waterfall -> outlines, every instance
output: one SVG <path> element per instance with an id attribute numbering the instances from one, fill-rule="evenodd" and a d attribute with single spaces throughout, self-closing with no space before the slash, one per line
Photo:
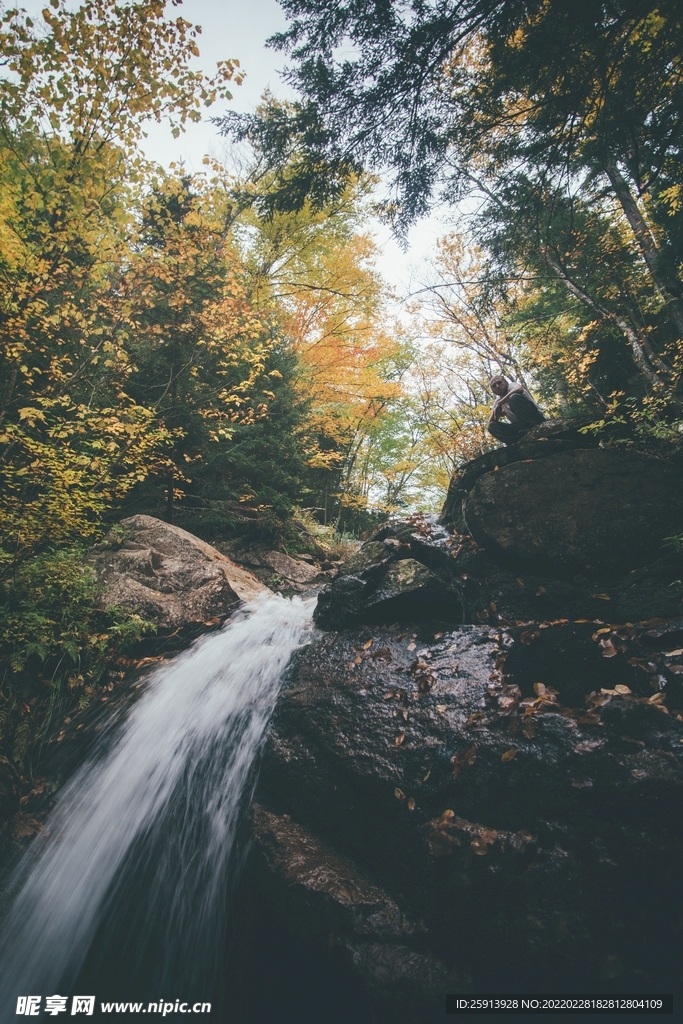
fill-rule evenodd
<path id="1" fill-rule="evenodd" d="M 220 964 L 222 933 L 239 816 L 254 787 L 254 768 L 285 668 L 310 621 L 312 601 L 267 596 L 149 676 L 142 695 L 63 789 L 45 826 L 19 866 L 13 880 L 14 902 L 3 924 L 3 944 L 0 953 L 0 1019 L 14 1020 L 17 996 L 67 994 L 86 983 L 99 998 L 95 985 L 109 985 L 114 962 L 119 964 L 118 997 L 206 998 L 206 989 Z"/>

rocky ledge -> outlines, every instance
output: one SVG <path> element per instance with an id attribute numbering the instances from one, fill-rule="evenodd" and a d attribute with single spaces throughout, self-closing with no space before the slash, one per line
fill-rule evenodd
<path id="1" fill-rule="evenodd" d="M 121 521 L 88 554 L 88 561 L 95 570 L 103 608 L 119 606 L 133 611 L 154 624 L 163 632 L 204 625 L 211 620 L 219 621 L 231 614 L 240 603 L 251 601 L 268 590 L 257 578 L 210 545 L 184 530 L 147 515 L 137 515 Z"/>
<path id="2" fill-rule="evenodd" d="M 641 991 L 670 988 L 677 973 L 675 952 L 683 921 L 678 879 L 683 848 L 683 566 L 661 548 L 663 538 L 680 526 L 675 468 L 646 462 L 647 494 L 634 490 L 630 502 L 642 530 L 647 502 L 652 515 L 643 546 L 579 561 L 576 552 L 595 552 L 593 530 L 602 515 L 614 516 L 613 486 L 645 457 L 581 447 L 542 457 L 544 471 L 523 484 L 536 513 L 528 528 L 535 532 L 542 510 L 562 504 L 551 482 L 573 478 L 571 470 L 549 473 L 551 460 L 572 458 L 580 479 L 587 455 L 594 456 L 592 500 L 584 513 L 576 504 L 564 522 L 567 555 L 557 556 L 561 520 L 545 521 L 545 547 L 513 554 L 464 532 L 480 500 L 466 497 L 462 533 L 419 517 L 385 525 L 321 593 L 315 619 L 327 633 L 297 656 L 275 712 L 256 794 L 253 855 L 264 896 L 292 934 L 335 950 L 366 987 L 377 1019 L 422 1021 L 442 1015 L 444 991 L 594 990 Z M 518 511 L 503 486 L 505 468 L 495 462 L 469 484 L 499 498 L 505 529 L 516 528 Z"/>

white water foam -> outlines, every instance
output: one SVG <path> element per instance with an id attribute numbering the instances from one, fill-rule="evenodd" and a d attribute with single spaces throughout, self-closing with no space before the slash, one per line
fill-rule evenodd
<path id="1" fill-rule="evenodd" d="M 153 673 L 142 696 L 117 728 L 103 754 L 96 751 L 65 786 L 48 821 L 16 873 L 13 886 L 19 890 L 3 927 L 4 937 L 0 960 L 0 1016 L 14 1019 L 17 995 L 65 993 L 77 978 L 99 938 L 126 948 L 130 963 L 152 957 L 165 965 L 165 978 L 178 980 L 189 965 L 209 962 L 220 943 L 220 920 L 225 911 L 226 876 L 240 813 L 253 788 L 254 768 L 285 668 L 310 622 L 312 601 L 267 596 L 221 629 Z"/>

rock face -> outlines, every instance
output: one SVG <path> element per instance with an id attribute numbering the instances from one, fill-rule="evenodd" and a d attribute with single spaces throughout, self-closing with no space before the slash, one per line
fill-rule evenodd
<path id="1" fill-rule="evenodd" d="M 559 990 L 570 984 L 634 990 L 675 978 L 677 931 L 683 922 L 678 880 L 683 841 L 680 823 L 683 798 L 683 659 L 665 655 L 683 638 L 683 620 L 665 625 L 616 628 L 564 621 L 508 630 L 472 625 L 433 636 L 426 624 L 406 634 L 397 627 L 368 627 L 327 636 L 300 653 L 277 707 L 257 790 L 256 843 L 265 867 L 286 895 L 283 913 L 323 941 L 334 935 L 378 999 L 390 1019 L 424 1021 L 440 1012 L 443 991 Z M 373 975 L 372 961 L 394 965 L 391 985 Z"/>
<path id="2" fill-rule="evenodd" d="M 260 866 L 260 889 L 280 912 L 284 928 L 340 950 L 374 1001 L 368 1020 L 419 1023 L 443 1018 L 443 992 L 671 990 L 679 972 L 676 956 L 683 919 L 679 880 L 683 837 L 683 556 L 662 549 L 662 539 L 683 529 L 683 489 L 675 467 L 629 451 L 599 449 L 560 427 L 477 459 L 459 473 L 440 523 L 423 516 L 387 523 L 367 541 L 319 596 L 315 622 L 329 633 L 298 654 L 276 708 L 256 794 L 254 862 Z M 461 515 L 461 532 L 444 528 Z"/>
<path id="3" fill-rule="evenodd" d="M 447 624 L 493 622 L 507 626 L 519 621 L 553 620 L 561 617 L 593 619 L 608 616 L 612 622 L 636 621 L 657 616 L 664 618 L 683 614 L 683 558 L 675 552 L 606 581 L 599 573 L 576 580 L 558 579 L 549 563 L 535 571 L 501 562 L 493 544 L 482 550 L 469 535 L 449 534 L 447 530 L 426 517 L 416 517 L 411 521 L 393 522 L 382 528 L 320 593 L 315 615 L 316 623 L 323 629 L 344 629 L 363 623 L 419 622 L 431 618 Z M 405 574 L 399 569 L 405 559 L 413 568 Z M 587 549 L 593 542 L 588 536 L 584 542 Z M 422 573 L 416 572 L 415 563 L 422 564 Z M 626 551 L 623 557 L 633 557 L 632 551 Z"/>
<path id="4" fill-rule="evenodd" d="M 571 451 L 597 448 L 598 442 L 590 433 L 581 433 L 581 428 L 587 425 L 589 420 L 575 419 L 571 420 L 546 421 L 526 433 L 520 441 L 515 444 L 497 448 L 467 463 L 453 475 L 439 521 L 442 525 L 467 532 L 463 512 L 463 503 L 481 475 L 518 462 L 546 459 L 551 456 Z"/>
<path id="5" fill-rule="evenodd" d="M 563 452 L 538 461 L 518 462 L 480 476 L 465 501 L 465 520 L 469 531 L 480 546 L 489 547 L 521 564 L 572 576 L 592 571 L 601 575 L 622 572 L 644 565 L 660 552 L 664 538 L 676 532 L 683 522 L 683 477 L 677 468 L 631 451 L 601 450 Z"/>
<path id="6" fill-rule="evenodd" d="M 138 515 L 123 521 L 89 552 L 88 559 L 95 569 L 103 607 L 121 606 L 132 610 L 168 631 L 229 615 L 241 601 L 249 602 L 268 590 L 256 578 L 212 547 L 186 531 L 146 515 Z"/>

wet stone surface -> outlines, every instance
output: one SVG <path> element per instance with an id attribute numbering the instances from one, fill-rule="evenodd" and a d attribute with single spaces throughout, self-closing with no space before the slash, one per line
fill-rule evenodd
<path id="1" fill-rule="evenodd" d="M 323 637 L 300 654 L 278 704 L 258 786 L 258 802 L 271 813 L 286 816 L 380 888 L 419 929 L 399 943 L 480 988 L 530 984 L 561 987 L 577 976 L 598 987 L 615 978 L 621 987 L 653 982 L 676 970 L 671 957 L 682 916 L 677 882 L 681 852 L 683 694 L 672 645 L 677 629 L 650 637 L 661 625 L 625 626 L 563 621 L 532 622 L 508 629 L 479 624 L 454 628 L 427 622 L 413 626 L 368 626 Z M 663 690 L 654 689 L 653 678 L 662 675 Z M 383 937 L 372 941 L 392 945 L 399 940 Z"/>

